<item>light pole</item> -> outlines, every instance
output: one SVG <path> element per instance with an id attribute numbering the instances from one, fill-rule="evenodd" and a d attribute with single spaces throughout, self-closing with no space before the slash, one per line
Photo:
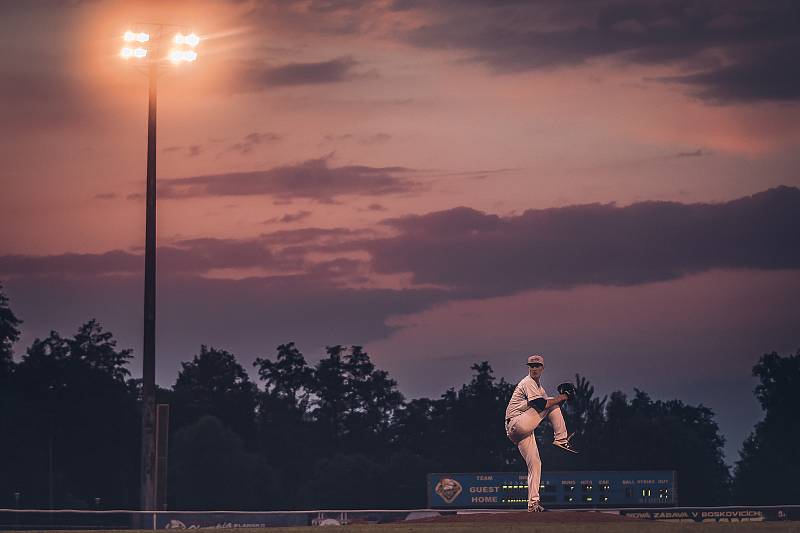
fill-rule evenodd
<path id="1" fill-rule="evenodd" d="M 156 135 L 157 81 L 161 71 L 161 65 L 167 62 L 178 63 L 195 61 L 198 55 L 194 50 L 200 40 L 196 34 L 188 32 L 182 27 L 158 24 L 138 24 L 124 34 L 123 39 L 126 43 L 120 54 L 124 59 L 135 61 L 145 68 L 149 82 L 147 162 L 145 258 L 143 365 L 141 467 L 141 487 L 140 504 L 141 510 L 155 510 L 155 478 L 156 456 L 155 429 L 155 330 L 156 230 Z M 172 48 L 165 55 L 163 49 L 165 33 L 177 32 L 172 39 Z"/>

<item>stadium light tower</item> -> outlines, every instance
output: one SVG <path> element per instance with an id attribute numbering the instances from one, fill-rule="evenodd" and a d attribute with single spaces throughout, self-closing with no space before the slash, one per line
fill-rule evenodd
<path id="1" fill-rule="evenodd" d="M 156 137 L 157 81 L 164 69 L 164 65 L 196 61 L 197 55 L 196 48 L 201 40 L 198 36 L 184 27 L 149 23 L 135 25 L 122 36 L 125 44 L 120 53 L 121 58 L 132 62 L 148 75 L 149 84 L 146 210 L 144 315 L 142 414 L 141 479 L 141 510 L 155 510 L 156 492 L 155 389 L 155 326 L 156 230 Z"/>

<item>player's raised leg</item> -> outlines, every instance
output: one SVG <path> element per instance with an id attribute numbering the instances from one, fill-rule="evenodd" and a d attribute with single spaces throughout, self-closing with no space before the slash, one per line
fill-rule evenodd
<path id="1" fill-rule="evenodd" d="M 572 435 L 568 434 L 568 432 L 564 418 L 560 406 L 554 406 L 549 412 L 547 416 L 554 430 L 554 445 L 562 449 L 571 453 L 578 453 L 578 451 L 572 446 L 570 442 Z"/>
<path id="2" fill-rule="evenodd" d="M 549 412 L 547 416 L 553 428 L 554 434 L 554 442 L 562 442 L 567 440 L 568 434 L 566 424 L 560 406 L 554 406 Z"/>

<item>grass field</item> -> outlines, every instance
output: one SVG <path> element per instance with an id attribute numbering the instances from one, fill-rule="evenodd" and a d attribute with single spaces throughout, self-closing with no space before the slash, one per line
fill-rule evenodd
<path id="1" fill-rule="evenodd" d="M 800 522 L 770 522 L 714 523 L 678 523 L 635 521 L 620 523 L 550 523 L 538 524 L 532 519 L 530 523 L 493 523 L 489 522 L 473 523 L 466 522 L 454 523 L 404 523 L 377 525 L 353 525 L 328 528 L 323 529 L 343 532 L 364 533 L 486 533 L 498 531 L 504 533 L 632 533 L 640 532 L 649 533 L 679 533 L 683 532 L 704 533 L 712 533 L 723 532 L 727 533 L 756 532 L 779 533 L 789 532 L 800 533 Z M 315 531 L 320 531 L 320 527 L 292 527 L 294 528 L 236 529 L 237 533 L 301 533 Z M 111 533 L 112 530 L 74 531 L 70 533 Z M 152 530 L 123 530 L 127 533 L 145 533 Z"/>

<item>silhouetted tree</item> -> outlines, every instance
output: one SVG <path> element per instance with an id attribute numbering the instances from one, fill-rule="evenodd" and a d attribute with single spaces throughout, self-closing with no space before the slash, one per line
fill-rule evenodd
<path id="1" fill-rule="evenodd" d="M 241 438 L 222 424 L 220 420 L 212 416 L 202 416 L 198 421 L 176 432 L 170 451 L 170 497 L 176 509 L 229 510 L 258 510 L 278 508 L 283 504 L 273 471 L 262 456 L 246 452 Z"/>
<path id="2" fill-rule="evenodd" d="M 313 370 L 307 366 L 304 356 L 296 347 L 294 342 L 277 346 L 278 354 L 274 362 L 267 358 L 257 358 L 253 364 L 258 370 L 258 375 L 265 385 L 265 393 L 280 403 L 284 403 L 288 410 L 303 413 L 308 408 L 313 377 Z"/>
<path id="3" fill-rule="evenodd" d="M 399 450 L 384 459 L 386 464 L 386 479 L 384 486 L 382 505 L 391 508 L 423 508 L 427 506 L 427 485 L 425 481 L 428 473 L 440 471 L 437 463 L 426 457 L 404 450 Z"/>
<path id="4" fill-rule="evenodd" d="M 327 357 L 321 359 L 315 367 L 312 388 L 315 398 L 313 403 L 316 407 L 314 415 L 322 427 L 321 432 L 330 446 L 337 446 L 340 437 L 344 434 L 344 415 L 347 408 L 346 396 L 347 388 L 344 363 L 342 359 L 342 354 L 346 349 L 340 345 L 326 346 Z"/>
<path id="5" fill-rule="evenodd" d="M 599 452 L 595 457 L 594 469 L 623 470 L 661 469 L 677 471 L 680 503 L 686 505 L 709 505 L 727 503 L 730 477 L 723 459 L 724 440 L 709 408 L 702 406 L 689 406 L 678 400 L 654 401 L 643 391 L 636 390 L 634 398 L 629 401 L 625 395 L 619 391 L 612 393 L 606 405 L 606 421 L 601 430 L 598 445 Z"/>
<path id="6" fill-rule="evenodd" d="M 403 396 L 397 389 L 396 381 L 390 378 L 387 372 L 376 369 L 369 356 L 360 346 L 352 346 L 349 350 L 342 346 L 336 345 L 325 348 L 329 357 L 321 359 L 315 368 L 311 387 L 314 395 L 313 405 L 317 406 L 313 414 L 334 450 L 363 451 L 388 443 L 390 439 L 389 429 L 396 412 L 403 402 Z"/>
<path id="7" fill-rule="evenodd" d="M 2 454 L 2 479 L 14 485 L 14 489 L 22 491 L 30 504 L 46 507 L 50 505 L 50 490 L 54 506 L 82 506 L 100 496 L 108 505 L 126 505 L 135 491 L 134 485 L 138 478 L 138 466 L 129 458 L 135 455 L 137 447 L 138 421 L 136 403 L 123 379 L 130 354 L 128 350 L 117 351 L 112 336 L 104 332 L 94 320 L 82 326 L 74 338 L 66 339 L 54 332 L 44 339 L 36 339 L 16 367 L 9 384 L 14 404 L 7 429 L 2 440 L 11 443 L 9 453 Z M 103 354 L 108 364 L 98 364 L 97 354 Z"/>
<path id="8" fill-rule="evenodd" d="M 417 398 L 404 403 L 396 414 L 396 421 L 391 430 L 391 437 L 392 441 L 398 449 L 407 450 L 415 454 L 422 455 L 434 460 L 438 455 L 437 451 L 443 448 L 442 441 L 445 433 L 439 425 L 439 416 L 443 411 L 439 405 L 442 400 L 432 400 L 428 398 Z"/>
<path id="9" fill-rule="evenodd" d="M 116 350 L 116 343 L 111 332 L 104 331 L 98 322 L 93 319 L 80 327 L 74 338 L 66 340 L 71 356 L 82 360 L 91 368 L 96 369 L 110 376 L 118 381 L 124 381 L 130 373 L 126 366 L 132 357 L 132 349 Z"/>
<path id="10" fill-rule="evenodd" d="M 259 357 L 254 363 L 265 390 L 259 391 L 231 352 L 203 346 L 192 361 L 183 363 L 172 390 L 157 389 L 158 402 L 171 403 L 170 501 L 175 508 L 260 509 L 291 506 L 356 507 L 417 507 L 425 504 L 425 474 L 434 471 L 524 470 L 525 466 L 515 446 L 504 436 L 503 415 L 514 385 L 495 378 L 487 361 L 473 365 L 470 382 L 447 390 L 437 399 L 420 398 L 405 402 L 390 374 L 377 368 L 362 347 L 327 346 L 326 355 L 312 369 L 294 342 L 280 345 L 275 360 Z M 115 339 L 93 319 L 80 327 L 73 338 L 63 338 L 56 332 L 34 341 L 18 364 L 12 361 L 10 348 L 19 337 L 19 322 L 0 291 L 0 464 L 0 492 L 22 491 L 28 504 L 46 508 L 52 470 L 54 506 L 82 507 L 99 495 L 108 506 L 133 507 L 138 500 L 141 379 L 131 379 L 127 367 L 132 351 L 117 349 Z M 552 438 L 546 422 L 537 431 L 545 469 L 676 469 L 682 504 L 723 504 L 727 495 L 728 472 L 722 460 L 722 440 L 711 410 L 677 401 L 655 401 L 638 389 L 631 400 L 619 391 L 600 399 L 587 379 L 576 374 L 577 398 L 562 408 L 581 455 L 570 455 L 549 445 Z M 797 476 L 797 463 L 778 462 L 791 456 L 797 432 L 798 353 L 795 357 L 764 356 L 753 372 L 762 380 L 756 392 L 767 414 L 746 442 L 737 469 L 737 494 L 755 504 L 751 489 L 782 468 L 787 477 L 774 484 L 776 493 L 795 497 L 785 481 Z M 776 501 L 761 491 L 764 503 Z"/>
<path id="11" fill-rule="evenodd" d="M 0 440 L 0 472 L 5 472 L 4 468 L 11 468 L 18 451 L 19 443 L 14 441 L 19 419 L 15 399 L 16 391 L 12 381 L 12 375 L 15 365 L 13 358 L 13 344 L 18 341 L 20 334 L 18 327 L 21 323 L 10 307 L 9 300 L 3 292 L 2 284 L 0 284 L 0 435 L 4 435 Z M 11 494 L 19 488 L 13 487 L 12 480 L 7 476 L 0 475 L 0 507 L 12 507 Z"/>
<path id="12" fill-rule="evenodd" d="M 397 410 L 403 404 L 403 396 L 397 389 L 397 382 L 390 378 L 386 371 L 376 369 L 369 356 L 360 346 L 354 346 L 344 355 L 343 366 L 346 390 L 345 397 L 344 428 L 347 438 L 349 450 L 370 450 L 378 446 L 385 446 L 389 440 L 388 430 Z"/>
<path id="13" fill-rule="evenodd" d="M 797 394 L 800 388 L 800 349 L 795 355 L 782 357 L 775 352 L 763 355 L 753 369 L 753 373 L 760 381 L 754 392 L 765 413 L 764 419 L 756 424 L 753 432 L 746 438 L 740 451 L 740 460 L 736 463 L 733 487 L 734 498 L 737 503 L 758 504 L 787 504 L 800 502 L 800 461 L 797 450 L 800 437 L 800 399 Z"/>
<path id="14" fill-rule="evenodd" d="M 604 410 L 607 397 L 600 399 L 594 396 L 594 388 L 587 379 L 579 374 L 575 375 L 575 381 L 576 393 L 574 399 L 564 404 L 563 409 L 564 416 L 570 431 L 575 433 L 576 442 L 589 438 L 601 427 L 604 421 Z"/>
<path id="15" fill-rule="evenodd" d="M 3 292 L 2 282 L 0 285 L 0 389 L 2 389 L 3 379 L 11 372 L 13 365 L 13 344 L 19 340 L 20 331 L 17 327 L 23 322 L 18 319 L 12 310 L 9 305 L 9 300 Z M 0 401 L 2 401 L 2 396 L 0 396 Z"/>
<path id="16" fill-rule="evenodd" d="M 301 490 L 304 506 L 311 508 L 350 508 L 356 500 L 361 508 L 373 508 L 387 501 L 381 494 L 381 489 L 386 480 L 386 468 L 362 453 L 354 454 L 337 454 L 330 458 L 321 459 L 317 464 L 313 477 L 304 484 Z"/>
<path id="17" fill-rule="evenodd" d="M 265 358 L 257 358 L 254 364 L 257 368 L 260 379 L 265 383 L 265 390 L 258 394 L 257 428 L 258 432 L 258 449 L 275 470 L 282 485 L 286 503 L 291 507 L 298 505 L 299 482 L 310 478 L 316 463 L 321 456 L 327 456 L 330 451 L 322 445 L 308 409 L 310 404 L 314 376 L 313 371 L 307 364 L 303 355 L 294 343 L 278 345 L 276 361 Z"/>
<path id="18" fill-rule="evenodd" d="M 600 447 L 600 438 L 605 422 L 605 408 L 607 397 L 601 399 L 594 396 L 594 388 L 586 378 L 576 373 L 575 380 L 576 394 L 574 399 L 562 405 L 562 411 L 569 432 L 574 434 L 571 441 L 580 452 L 578 455 L 565 454 L 564 452 L 549 445 L 552 440 L 549 434 L 552 429 L 549 423 L 543 423 L 543 432 L 548 436 L 542 436 L 541 440 L 545 445 L 539 447 L 544 464 L 548 470 L 561 469 L 597 469 L 596 465 L 604 462 L 604 453 Z"/>
<path id="19" fill-rule="evenodd" d="M 235 356 L 228 351 L 203 345 L 199 354 L 195 356 L 191 362 L 181 364 L 182 368 L 173 387 L 173 405 L 171 409 L 172 426 L 175 430 L 195 422 L 205 415 L 213 415 L 247 442 L 251 442 L 255 436 L 255 415 L 257 388 L 250 380 L 245 370 L 236 360 Z"/>
<path id="20" fill-rule="evenodd" d="M 435 471 L 431 462 L 419 456 L 405 451 L 389 454 L 337 454 L 331 458 L 322 459 L 318 462 L 313 475 L 302 487 L 303 500 L 301 505 L 310 508 L 394 508 L 424 507 L 427 502 L 425 479 L 428 472 Z"/>
<path id="21" fill-rule="evenodd" d="M 509 449 L 513 446 L 505 435 L 503 416 L 509 398 L 513 390 L 513 386 L 501 379 L 496 385 L 492 369 L 488 362 L 484 361 L 470 367 L 475 373 L 469 383 L 462 386 L 457 393 L 454 388 L 446 391 L 435 405 L 434 418 L 438 420 L 440 433 L 432 438 L 440 448 L 435 450 L 433 457 L 447 470 L 456 471 L 468 471 L 473 470 L 484 471 L 501 470 L 507 468 L 511 455 Z"/>

